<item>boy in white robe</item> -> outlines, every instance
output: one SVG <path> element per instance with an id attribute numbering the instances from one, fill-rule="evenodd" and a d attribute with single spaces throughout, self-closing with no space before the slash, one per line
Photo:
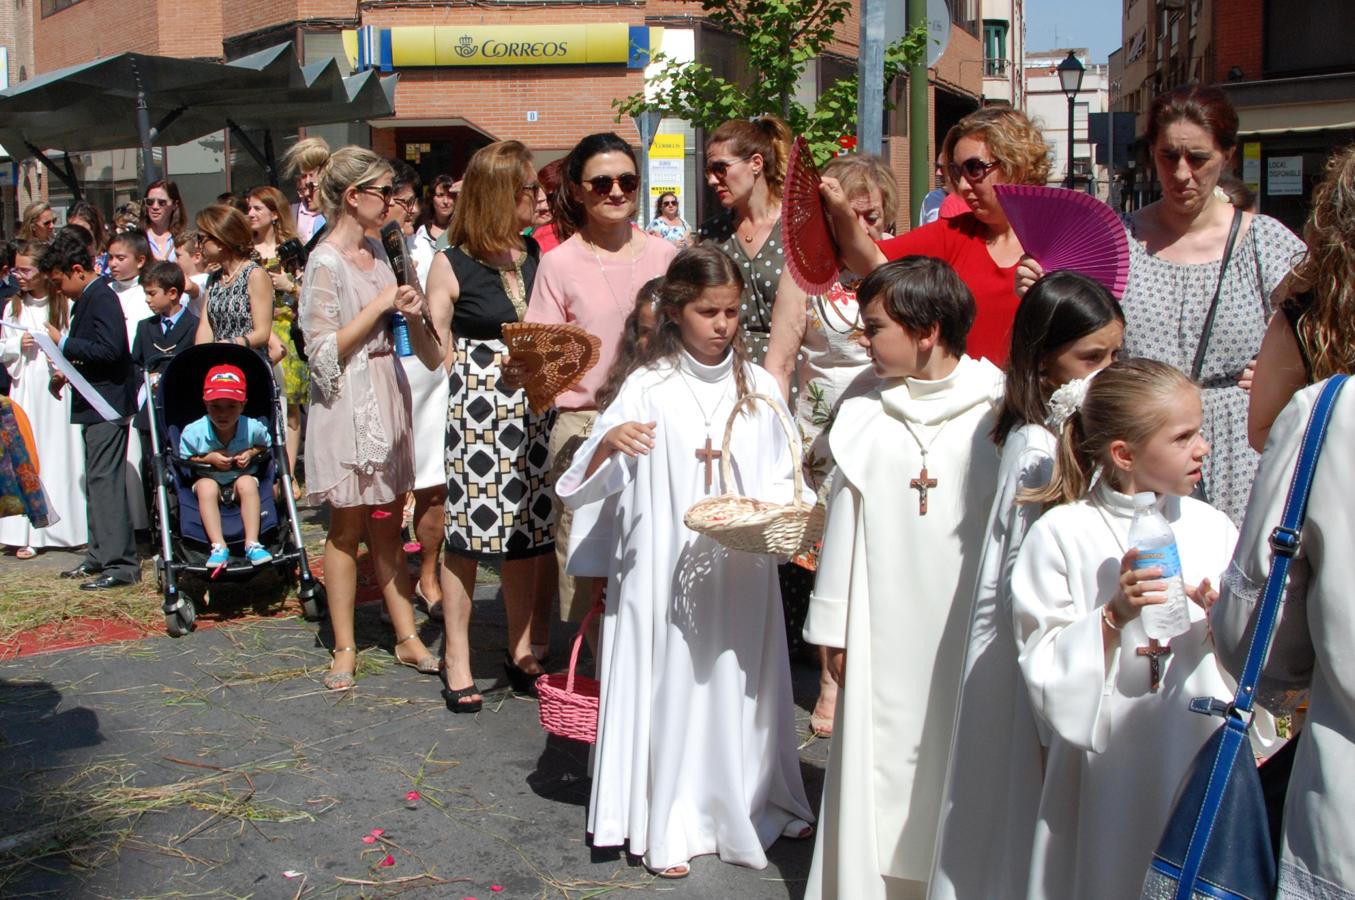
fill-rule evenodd
<path id="1" fill-rule="evenodd" d="M 145 293 L 140 281 L 140 274 L 151 254 L 148 242 L 140 231 L 128 231 L 116 235 L 109 241 L 108 260 L 112 287 L 118 297 L 126 323 L 128 346 L 134 345 L 139 323 L 153 314 L 145 298 Z M 147 493 L 143 487 L 143 449 L 139 430 L 132 427 L 129 431 L 125 475 L 133 528 L 139 530 L 149 527 Z"/>
<path id="2" fill-rule="evenodd" d="M 926 895 L 977 566 L 996 483 L 998 456 L 989 438 L 1003 375 L 993 364 L 962 354 L 976 308 L 970 291 L 947 264 L 927 257 L 906 257 L 877 268 L 857 290 L 865 327 L 864 343 L 882 383 L 873 392 L 843 403 L 828 439 L 840 471 L 829 504 L 823 550 L 805 632 L 806 641 L 829 648 L 830 664 L 843 685 L 837 708 L 818 835 L 806 893 L 807 900 L 910 900 Z"/>

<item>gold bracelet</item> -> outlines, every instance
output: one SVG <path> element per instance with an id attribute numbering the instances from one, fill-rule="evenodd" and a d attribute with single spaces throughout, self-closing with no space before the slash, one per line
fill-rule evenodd
<path id="1" fill-rule="evenodd" d="M 1115 623 L 1110 614 L 1110 604 L 1108 603 L 1101 608 L 1101 617 L 1103 622 L 1112 630 L 1118 632 L 1122 630 L 1123 626 Z"/>

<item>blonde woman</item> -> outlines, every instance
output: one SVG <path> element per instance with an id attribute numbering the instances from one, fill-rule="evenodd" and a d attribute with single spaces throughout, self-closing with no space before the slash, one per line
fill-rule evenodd
<path id="1" fill-rule="evenodd" d="M 50 204 L 44 201 L 39 201 L 31 204 L 24 209 L 18 234 L 18 240 L 42 242 L 50 241 L 56 225 L 56 216 Z"/>
<path id="2" fill-rule="evenodd" d="M 295 472 L 301 437 L 301 413 L 309 395 L 309 384 L 306 365 L 297 352 L 291 333 L 300 289 L 300 272 L 288 270 L 285 263 L 278 256 L 278 246 L 287 241 L 298 238 L 285 196 L 274 186 L 260 186 L 250 191 L 247 197 L 248 209 L 247 217 L 254 240 L 254 251 L 271 280 L 274 293 L 272 332 L 286 350 L 286 355 L 279 364 L 283 391 L 286 401 L 286 449 L 291 469 Z M 293 485 L 299 500 L 300 484 L 294 481 Z"/>
<path id="3" fill-rule="evenodd" d="M 366 538 L 394 629 L 396 661 L 430 675 L 438 673 L 438 661 L 418 637 L 400 536 L 402 504 L 414 481 L 410 393 L 404 375 L 392 352 L 389 317 L 397 311 L 414 323 L 422 317 L 423 301 L 415 287 L 399 287 L 381 244 L 366 235 L 385 221 L 393 192 L 391 166 L 367 149 L 346 147 L 336 151 L 320 171 L 315 192 L 329 224 L 324 239 L 311 253 L 303 280 L 299 314 L 311 367 L 311 399 L 306 438 L 309 501 L 330 505 L 330 525 L 324 552 L 324 572 L 334 638 L 333 661 L 323 683 L 332 690 L 348 690 L 355 685 L 356 652 L 354 613 L 359 543 Z M 440 351 L 424 329 L 412 327 L 409 338 L 424 365 L 437 366 Z"/>
<path id="4" fill-rule="evenodd" d="M 1250 396 L 1248 426 L 1250 445 L 1258 452 L 1263 450 L 1276 417 L 1299 389 L 1335 374 L 1355 372 L 1355 144 L 1335 153 L 1327 163 L 1325 178 L 1312 194 L 1312 211 L 1303 232 L 1308 251 L 1295 268 L 1277 315 L 1271 318 L 1258 355 Z"/>

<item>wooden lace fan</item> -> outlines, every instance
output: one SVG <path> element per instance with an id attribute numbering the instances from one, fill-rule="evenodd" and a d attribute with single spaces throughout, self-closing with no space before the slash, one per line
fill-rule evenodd
<path id="1" fill-rule="evenodd" d="M 600 359 L 601 339 L 574 325 L 518 322 L 502 325 L 502 335 L 513 361 L 521 366 L 524 374 L 524 386 L 532 412 L 539 415 L 547 411 L 560 393 L 575 386 Z"/>
<path id="2" fill-rule="evenodd" d="M 782 198 L 783 238 L 786 265 L 793 279 L 809 295 L 823 295 L 839 278 L 837 252 L 819 190 L 821 179 L 814 165 L 810 148 L 803 137 L 797 137 L 790 152 Z"/>

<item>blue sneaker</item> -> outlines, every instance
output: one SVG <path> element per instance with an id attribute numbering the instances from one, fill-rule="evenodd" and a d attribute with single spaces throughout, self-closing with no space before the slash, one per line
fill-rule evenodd
<path id="1" fill-rule="evenodd" d="M 273 559 L 273 555 L 265 549 L 262 544 L 256 542 L 249 545 L 245 548 L 245 555 L 250 564 L 255 567 L 270 563 Z"/>
<path id="2" fill-rule="evenodd" d="M 206 561 L 207 568 L 217 568 L 227 565 L 229 558 L 229 551 L 227 545 L 215 544 L 212 549 Z"/>

